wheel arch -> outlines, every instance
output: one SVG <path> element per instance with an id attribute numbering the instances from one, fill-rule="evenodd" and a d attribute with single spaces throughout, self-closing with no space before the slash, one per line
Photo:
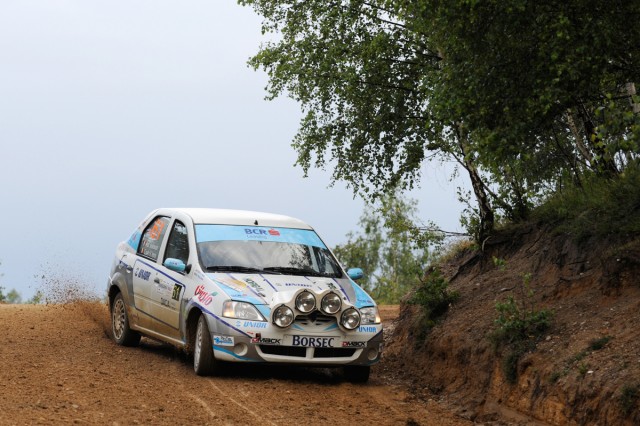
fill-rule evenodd
<path id="1" fill-rule="evenodd" d="M 192 307 L 189 311 L 185 320 L 186 348 L 187 353 L 193 353 L 194 344 L 198 321 L 199 317 L 205 314 L 197 307 Z"/>
<path id="2" fill-rule="evenodd" d="M 126 286 L 126 281 L 121 274 L 117 273 L 113 277 L 110 281 L 110 284 L 107 293 L 108 302 L 110 312 L 113 306 L 113 301 L 118 293 L 122 293 L 127 309 L 130 305 L 131 299 L 130 301 L 129 293 Z"/>

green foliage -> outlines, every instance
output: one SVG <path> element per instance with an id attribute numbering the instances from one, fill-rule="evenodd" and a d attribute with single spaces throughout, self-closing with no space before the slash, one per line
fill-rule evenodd
<path id="1" fill-rule="evenodd" d="M 414 328 L 416 332 L 416 344 L 418 345 L 422 343 L 429 332 L 436 324 L 438 320 L 448 311 L 450 305 L 458 300 L 460 296 L 458 292 L 449 290 L 447 281 L 442 275 L 438 268 L 435 267 L 430 269 L 423 281 L 415 290 L 408 303 L 420 306 L 421 310 L 420 316 L 416 320 L 414 324 Z"/>
<path id="2" fill-rule="evenodd" d="M 533 300 L 534 293 L 530 285 L 532 274 L 524 274 L 522 282 L 517 286 L 521 297 L 520 301 L 510 295 L 505 301 L 496 303 L 495 308 L 499 316 L 495 321 L 496 329 L 489 335 L 496 349 L 503 348 L 505 352 L 502 359 L 502 365 L 505 376 L 509 383 L 517 383 L 517 367 L 519 359 L 527 352 L 534 349 L 538 340 L 551 324 L 552 313 L 544 309 L 537 309 Z M 494 262 L 505 264 L 494 257 Z"/>
<path id="3" fill-rule="evenodd" d="M 599 350 L 603 349 L 606 345 L 613 337 L 611 336 L 605 336 L 600 338 L 591 340 L 589 344 L 589 349 L 593 351 Z"/>
<path id="4" fill-rule="evenodd" d="M 525 309 L 523 303 L 518 303 L 513 296 L 509 296 L 505 302 L 497 302 L 495 308 L 499 315 L 495 322 L 497 329 L 494 335 L 495 341 L 500 344 L 511 344 L 539 337 L 549 328 L 552 316 L 549 310 L 545 310 Z"/>
<path id="5" fill-rule="evenodd" d="M 584 377 L 588 371 L 589 369 L 589 364 L 588 364 L 584 362 L 580 362 L 577 367 L 579 376 L 582 377 Z"/>
<path id="6" fill-rule="evenodd" d="M 39 304 L 45 301 L 45 296 L 43 292 L 39 290 L 38 289 L 32 298 L 28 299 L 26 303 L 33 304 Z"/>
<path id="7" fill-rule="evenodd" d="M 494 212 L 511 221 L 526 219 L 533 207 L 569 184 L 585 187 L 585 179 L 605 180 L 639 166 L 640 116 L 635 88 L 640 68 L 640 26 L 618 24 L 640 14 L 640 3 L 602 0 L 485 1 L 449 0 L 342 0 L 328 4 L 322 0 L 238 0 L 263 16 L 262 31 L 278 35 L 249 60 L 251 66 L 267 71 L 269 99 L 285 93 L 300 103 L 305 114 L 293 144 L 298 153 L 297 163 L 307 172 L 312 167 L 332 167 L 334 180 L 344 180 L 358 193 L 373 201 L 394 190 L 414 187 L 429 160 L 455 161 L 468 172 L 477 206 L 468 205 L 463 223 L 477 241 L 483 241 L 494 223 Z"/>
<path id="8" fill-rule="evenodd" d="M 6 287 L 0 286 L 0 303 L 7 303 L 12 304 L 21 303 L 22 299 L 19 293 L 16 289 L 12 289 L 5 294 Z M 2 273 L 0 273 L 0 279 L 5 275 Z M 3 264 L 0 262 L 0 266 Z"/>
<path id="9" fill-rule="evenodd" d="M 626 383 L 621 390 L 621 393 L 618 400 L 621 410 L 624 414 L 628 416 L 633 412 L 637 405 L 640 398 L 640 384 L 636 384 L 632 385 Z"/>
<path id="10" fill-rule="evenodd" d="M 430 259 L 428 246 L 440 242 L 440 236 L 427 231 L 415 225 L 417 210 L 415 200 L 405 200 L 401 195 L 390 195 L 382 198 L 376 207 L 371 205 L 367 206 L 360 219 L 360 230 L 357 234 L 352 232 L 347 235 L 348 240 L 345 244 L 336 246 L 334 252 L 343 265 L 350 267 L 361 267 L 365 273 L 365 277 L 358 283 L 380 303 L 397 303 L 410 289 L 419 284 Z"/>
<path id="11" fill-rule="evenodd" d="M 600 179 L 593 175 L 585 178 L 582 186 L 571 185 L 549 198 L 545 204 L 536 209 L 533 216 L 544 223 L 556 224 L 558 230 L 572 235 L 578 241 L 584 241 L 593 235 L 600 237 L 614 235 L 626 236 L 640 233 L 640 211 L 637 207 L 640 203 L 640 170 L 629 168 L 625 173 L 615 178 L 606 180 Z"/>

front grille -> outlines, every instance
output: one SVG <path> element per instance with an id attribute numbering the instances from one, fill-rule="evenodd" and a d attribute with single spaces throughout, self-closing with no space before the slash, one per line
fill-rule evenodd
<path id="1" fill-rule="evenodd" d="M 336 318 L 332 316 L 328 316 L 313 312 L 312 314 L 306 315 L 300 315 L 296 316 L 294 323 L 303 326 L 327 326 L 336 323 Z"/>
<path id="2" fill-rule="evenodd" d="M 306 348 L 302 347 L 283 346 L 259 345 L 260 349 L 263 353 L 271 355 L 275 355 L 295 357 L 300 357 L 304 358 L 306 355 Z"/>
<path id="3" fill-rule="evenodd" d="M 317 358 L 347 358 L 353 356 L 356 350 L 355 348 L 315 348 L 314 357 Z"/>
<path id="4" fill-rule="evenodd" d="M 307 348 L 303 347 L 268 345 L 260 345 L 259 348 L 265 354 L 283 356 L 304 358 L 306 355 Z M 347 358 L 352 357 L 357 349 L 353 348 L 314 348 L 314 353 L 313 358 Z"/>

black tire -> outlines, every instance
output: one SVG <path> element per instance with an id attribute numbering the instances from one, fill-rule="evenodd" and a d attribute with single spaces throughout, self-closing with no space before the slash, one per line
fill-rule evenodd
<path id="1" fill-rule="evenodd" d="M 213 351 L 211 336 L 206 319 L 204 315 L 200 315 L 197 325 L 194 341 L 194 350 L 193 354 L 194 364 L 194 370 L 197 375 L 202 376 L 208 376 L 217 372 L 218 363 L 215 359 Z"/>
<path id="2" fill-rule="evenodd" d="M 350 366 L 345 366 L 343 370 L 344 376 L 346 380 L 352 383 L 365 383 L 369 380 L 370 372 L 371 366 L 356 366 L 348 365 Z"/>
<path id="3" fill-rule="evenodd" d="M 112 335 L 115 342 L 120 345 L 125 346 L 138 346 L 141 337 L 140 334 L 129 327 L 129 322 L 125 303 L 121 293 L 118 293 L 114 299 L 111 308 L 111 315 Z"/>

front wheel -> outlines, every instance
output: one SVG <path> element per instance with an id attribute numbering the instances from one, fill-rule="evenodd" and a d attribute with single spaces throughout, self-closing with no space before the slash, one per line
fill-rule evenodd
<path id="1" fill-rule="evenodd" d="M 121 293 L 118 293 L 113 300 L 111 312 L 112 334 L 115 342 L 120 345 L 127 346 L 138 346 L 141 337 L 140 334 L 130 328 L 125 303 Z"/>
<path id="2" fill-rule="evenodd" d="M 370 372 L 371 366 L 356 366 L 350 365 L 343 368 L 344 376 L 346 380 L 352 383 L 365 383 L 369 380 Z"/>
<path id="3" fill-rule="evenodd" d="M 197 375 L 202 376 L 207 376 L 216 372 L 217 363 L 214 357 L 211 336 L 206 319 L 204 315 L 200 315 L 198 322 L 197 327 L 194 345 L 194 370 Z"/>

